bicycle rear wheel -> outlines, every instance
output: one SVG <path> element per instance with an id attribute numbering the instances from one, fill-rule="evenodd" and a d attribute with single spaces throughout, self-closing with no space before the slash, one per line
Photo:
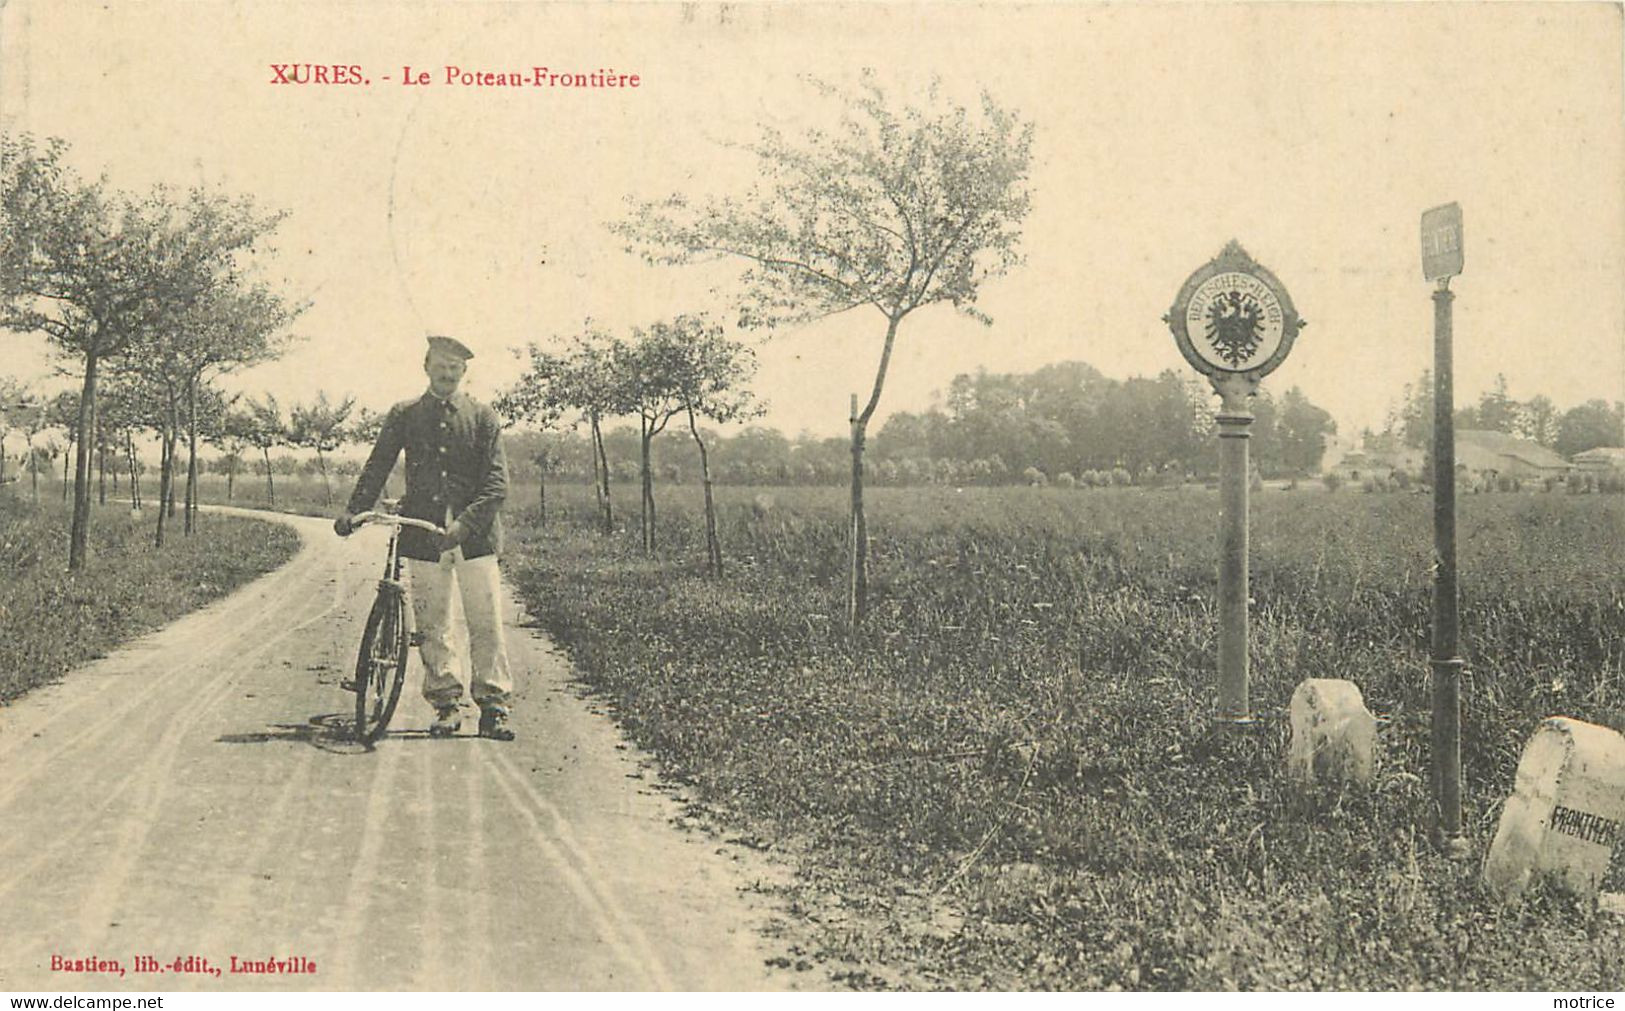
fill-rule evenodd
<path id="1" fill-rule="evenodd" d="M 409 635 L 402 594 L 381 591 L 368 618 L 357 660 L 356 680 L 355 738 L 363 743 L 372 744 L 384 734 L 398 702 L 404 681 L 409 647 Z"/>

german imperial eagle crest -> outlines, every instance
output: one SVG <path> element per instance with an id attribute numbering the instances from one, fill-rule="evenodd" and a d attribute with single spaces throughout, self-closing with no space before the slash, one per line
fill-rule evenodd
<path id="1" fill-rule="evenodd" d="M 1261 328 L 1264 310 L 1256 298 L 1236 290 L 1231 290 L 1217 297 L 1209 307 L 1205 324 L 1205 337 L 1219 355 L 1229 364 L 1236 365 L 1249 360 L 1257 350 L 1262 339 Z"/>
<path id="2" fill-rule="evenodd" d="M 1246 387 L 1249 396 L 1261 378 L 1275 369 L 1290 351 L 1302 323 L 1286 291 L 1272 273 L 1251 259 L 1236 241 L 1229 242 L 1219 255 L 1193 272 L 1180 289 L 1169 312 L 1163 318 L 1172 331 L 1179 351 L 1191 366 L 1215 383 L 1237 379 L 1241 386 L 1231 383 L 1226 389 Z"/>

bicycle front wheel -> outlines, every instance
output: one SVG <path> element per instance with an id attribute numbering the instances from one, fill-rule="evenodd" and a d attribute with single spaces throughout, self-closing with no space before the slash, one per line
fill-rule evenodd
<path id="1" fill-rule="evenodd" d="M 356 680 L 355 738 L 363 743 L 372 744 L 384 734 L 398 702 L 404 681 L 409 649 L 409 637 L 403 597 L 398 593 L 381 592 L 369 614 L 357 660 Z"/>

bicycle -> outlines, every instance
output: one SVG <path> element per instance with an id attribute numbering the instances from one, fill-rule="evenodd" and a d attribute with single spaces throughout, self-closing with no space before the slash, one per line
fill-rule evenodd
<path id="1" fill-rule="evenodd" d="M 354 739 L 368 745 L 373 744 L 384 734 L 397 706 L 404 682 L 412 636 L 406 587 L 401 578 L 402 561 L 398 550 L 401 528 L 411 526 L 443 537 L 446 531 L 432 523 L 400 515 L 392 511 L 395 503 L 385 501 L 383 511 L 367 511 L 354 515 L 350 520 L 352 531 L 370 523 L 387 523 L 391 528 L 383 576 L 378 581 L 377 594 L 365 625 L 353 681 L 344 685 L 356 693 Z"/>

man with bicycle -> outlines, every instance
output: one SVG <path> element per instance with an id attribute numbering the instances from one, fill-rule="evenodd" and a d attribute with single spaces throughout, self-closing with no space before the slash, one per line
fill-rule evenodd
<path id="1" fill-rule="evenodd" d="M 468 627 L 471 661 L 469 692 L 480 711 L 479 736 L 512 741 L 508 706 L 513 687 L 502 629 L 500 578 L 496 561 L 501 539 L 500 509 L 507 493 L 507 472 L 499 419 L 491 408 L 457 391 L 473 353 L 453 337 L 430 336 L 424 363 L 430 386 L 422 396 L 396 404 L 389 411 L 344 512 L 333 524 L 339 536 L 349 536 L 354 515 L 372 508 L 403 449 L 406 456 L 406 486 L 400 513 L 445 527 L 443 538 L 410 526 L 401 531 L 400 554 L 407 560 L 413 606 L 425 670 L 422 695 L 437 710 L 430 736 L 451 736 L 461 727 L 460 700 L 464 690 L 457 675 L 451 636 L 452 593 L 460 595 Z"/>

